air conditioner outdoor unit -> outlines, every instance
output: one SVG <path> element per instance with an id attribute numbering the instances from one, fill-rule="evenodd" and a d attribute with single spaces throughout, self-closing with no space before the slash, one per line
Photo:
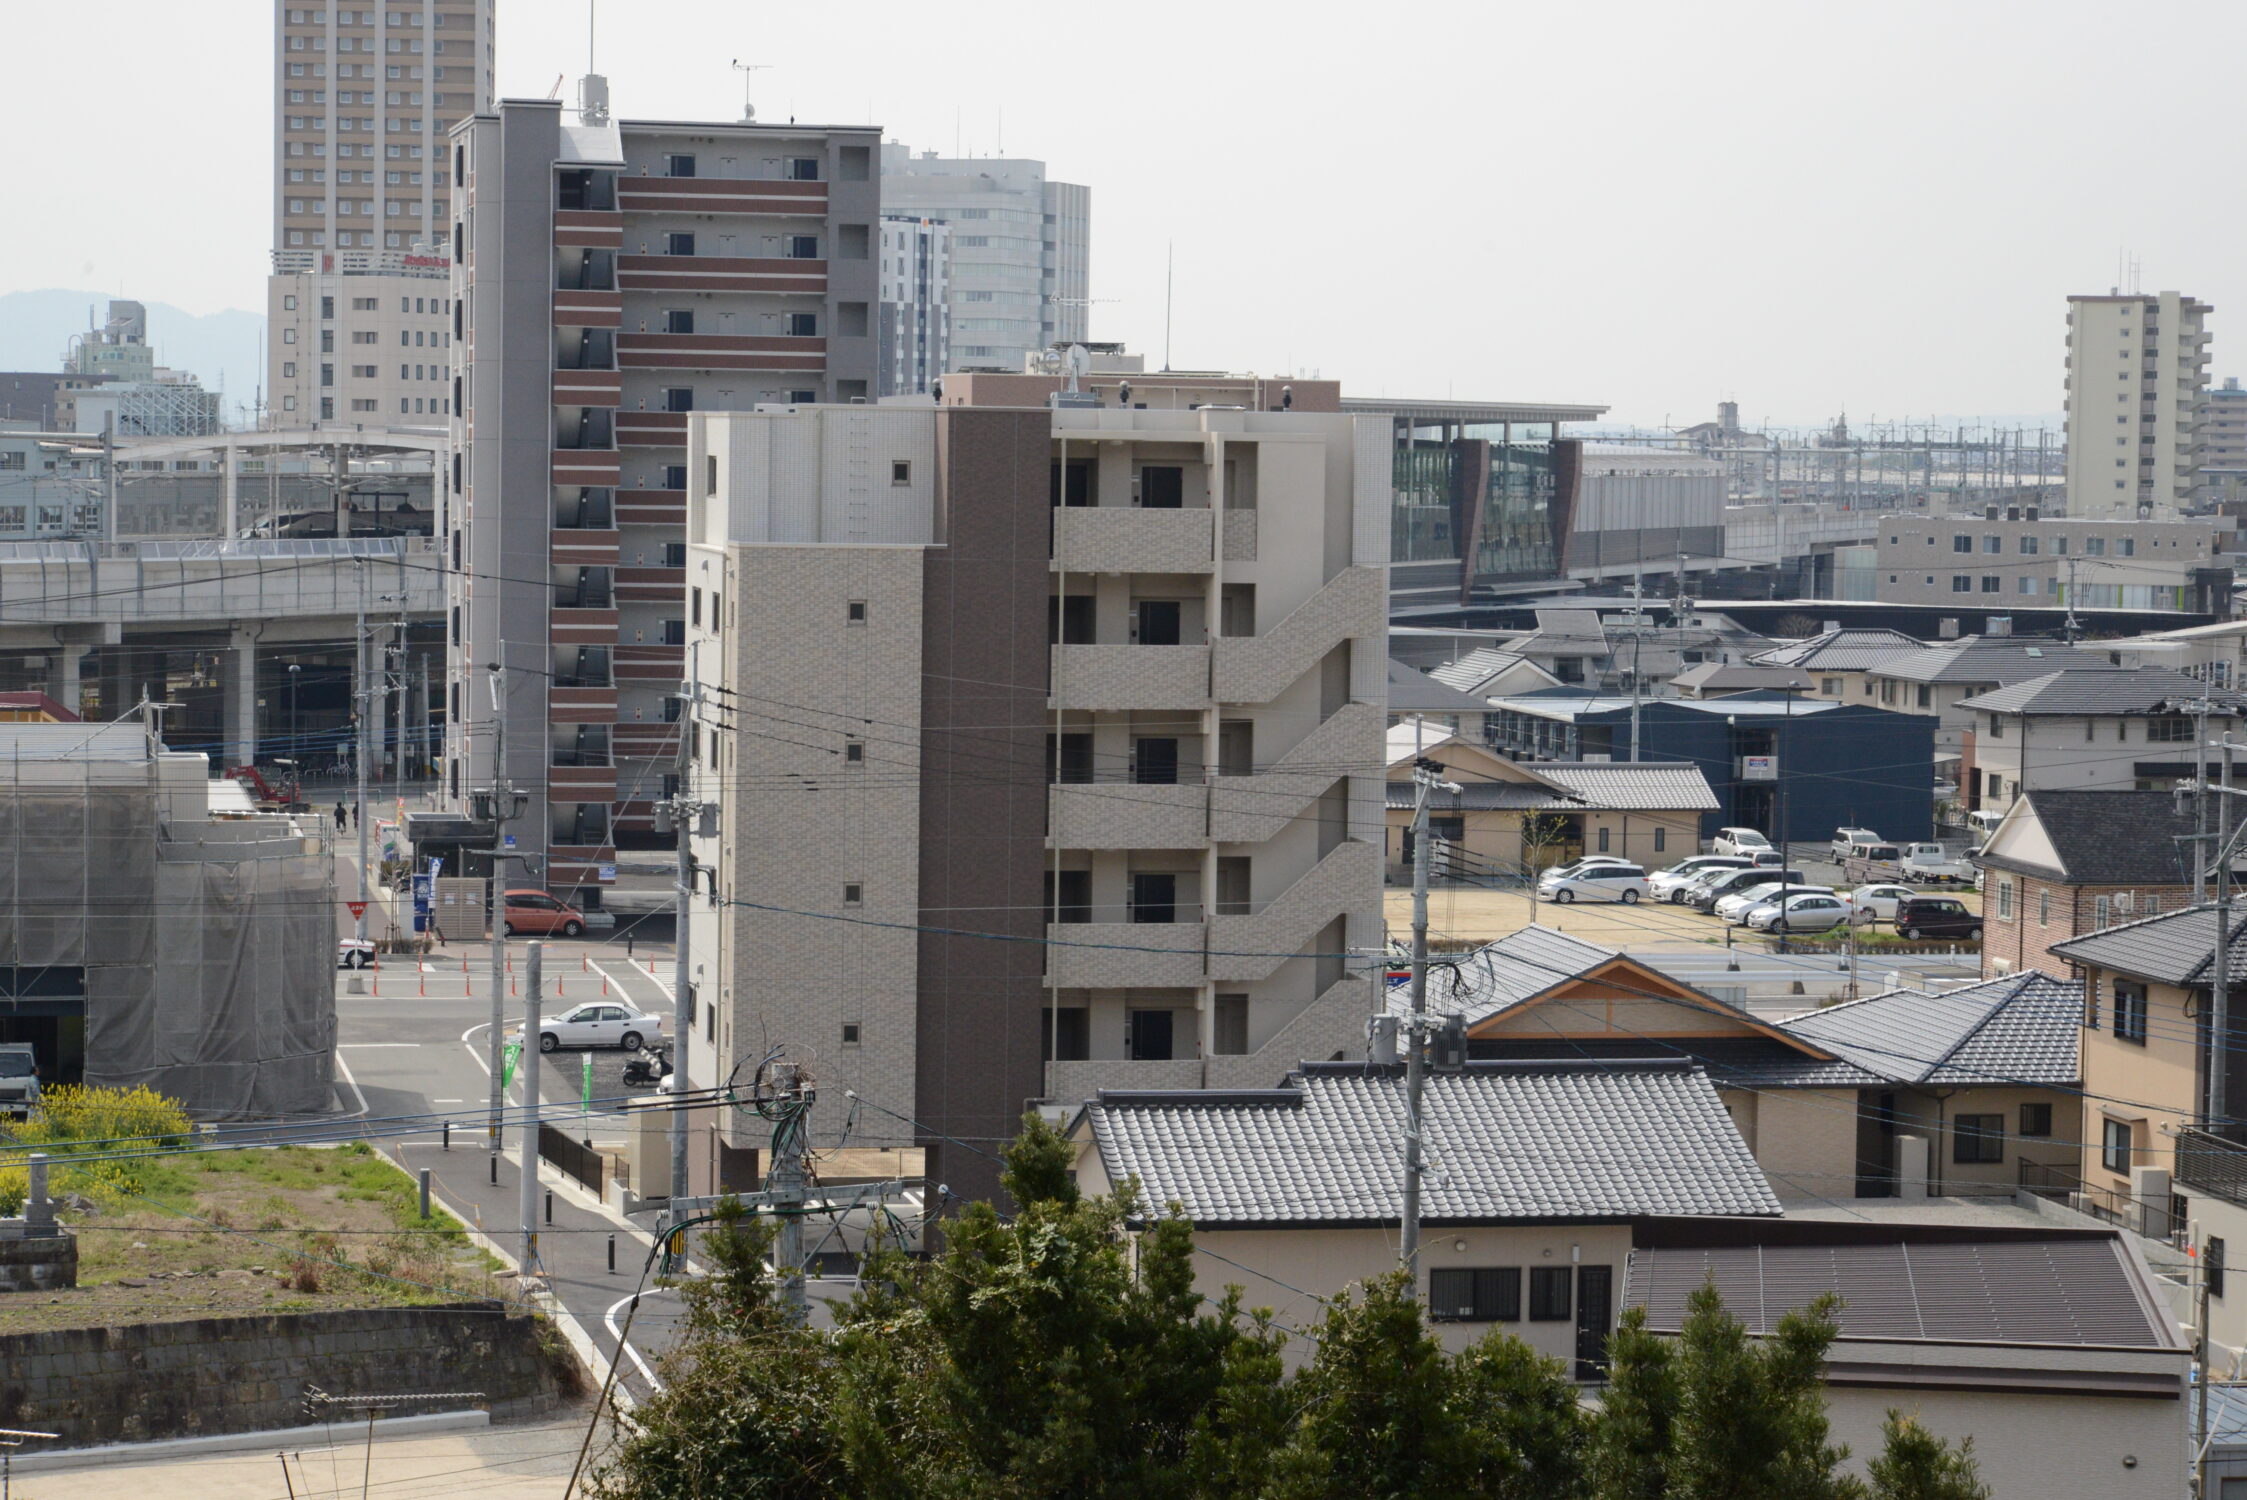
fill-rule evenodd
<path id="1" fill-rule="evenodd" d="M 2128 913 L 2132 911 L 2134 906 L 2133 893 L 2126 891 L 2115 894 L 2112 900 L 2112 909 L 2117 912 Z"/>

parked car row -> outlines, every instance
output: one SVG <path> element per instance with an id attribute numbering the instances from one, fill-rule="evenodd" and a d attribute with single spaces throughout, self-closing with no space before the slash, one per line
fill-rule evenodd
<path id="1" fill-rule="evenodd" d="M 1784 854 L 1755 829 L 1729 827 L 1719 831 L 1714 853 L 1689 857 L 1654 873 L 1627 859 L 1604 855 L 1589 856 L 1545 872 L 1537 885 L 1538 898 L 1557 902 L 1598 901 L 1631 904 L 1650 898 L 1711 913 L 1727 923 L 1763 932 L 1816 934 L 1849 924 L 1890 923 L 1906 937 L 1981 937 L 1983 919 L 1955 897 L 1927 895 L 1897 880 L 1864 880 L 1848 892 L 1810 882 L 1801 870 L 1785 869 Z M 1870 829 L 1837 829 L 1832 845 L 1836 857 L 1858 868 L 1874 856 L 1901 854 Z M 1932 869 L 1948 859 L 1937 844 L 1907 845 L 1915 859 L 1894 859 L 1909 879 L 1944 880 Z"/>

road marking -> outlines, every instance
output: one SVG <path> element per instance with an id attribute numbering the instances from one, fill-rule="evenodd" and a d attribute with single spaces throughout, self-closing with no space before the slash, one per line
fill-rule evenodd
<path id="1" fill-rule="evenodd" d="M 359 1101 L 359 1108 L 355 1113 L 355 1117 L 365 1117 L 370 1109 L 367 1099 L 344 1059 L 340 1058 L 340 1049 L 336 1061 L 337 1066 Z"/>
<path id="2" fill-rule="evenodd" d="M 671 987 L 654 974 L 642 969 L 634 967 L 630 969 L 636 978 L 646 978 L 657 986 L 676 1008 L 676 996 Z M 622 983 L 599 962 L 591 962 L 590 967 L 620 991 L 624 989 Z"/>
<path id="3" fill-rule="evenodd" d="M 462 1104 L 466 1102 L 464 1099 L 435 1099 L 430 1102 L 437 1104 Z"/>
<path id="4" fill-rule="evenodd" d="M 339 1048 L 355 1048 L 359 1049 L 374 1048 L 419 1048 L 422 1044 L 418 1042 L 388 1042 L 386 1043 L 338 1043 Z"/>
<path id="5" fill-rule="evenodd" d="M 664 1385 L 634 1347 L 624 1340 L 616 1318 L 618 1310 L 646 1296 L 658 1295 L 660 1289 L 635 1293 L 620 1299 L 607 1310 L 604 1316 L 605 1326 L 622 1351 L 627 1355 L 656 1392 L 664 1390 Z"/>

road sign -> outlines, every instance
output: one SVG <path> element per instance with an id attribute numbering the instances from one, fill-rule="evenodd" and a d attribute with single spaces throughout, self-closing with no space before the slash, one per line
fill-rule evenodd
<path id="1" fill-rule="evenodd" d="M 362 917 L 365 913 L 368 903 L 363 901 L 347 901 L 346 905 L 354 919 Z"/>
<path id="2" fill-rule="evenodd" d="M 600 882 L 614 882 L 617 877 L 617 866 L 613 864 L 605 864 L 597 866 L 597 877 Z"/>
<path id="3" fill-rule="evenodd" d="M 503 848 L 511 850 L 516 847 L 516 839 L 514 835 L 506 833 L 503 837 Z"/>

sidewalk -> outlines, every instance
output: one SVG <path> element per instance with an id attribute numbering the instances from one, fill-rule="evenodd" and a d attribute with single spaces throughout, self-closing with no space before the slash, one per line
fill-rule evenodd
<path id="1" fill-rule="evenodd" d="M 550 1163 L 541 1163 L 538 1217 L 539 1282 L 603 1364 L 617 1357 L 618 1342 L 604 1321 L 614 1308 L 620 1326 L 624 1310 L 616 1306 L 637 1288 L 653 1238 L 610 1210 L 589 1206 L 591 1197 Z M 519 1243 L 518 1131 L 510 1128 L 494 1184 L 484 1132 L 455 1129 L 452 1150 L 427 1140 L 391 1142 L 384 1148 L 411 1174 L 430 1168 L 434 1195 L 485 1238 L 507 1264 L 514 1267 Z M 632 1330 L 632 1346 L 649 1365 L 670 1344 L 678 1304 L 667 1296 L 644 1300 Z M 650 1393 L 635 1361 L 628 1357 L 619 1378 L 636 1398 Z"/>

